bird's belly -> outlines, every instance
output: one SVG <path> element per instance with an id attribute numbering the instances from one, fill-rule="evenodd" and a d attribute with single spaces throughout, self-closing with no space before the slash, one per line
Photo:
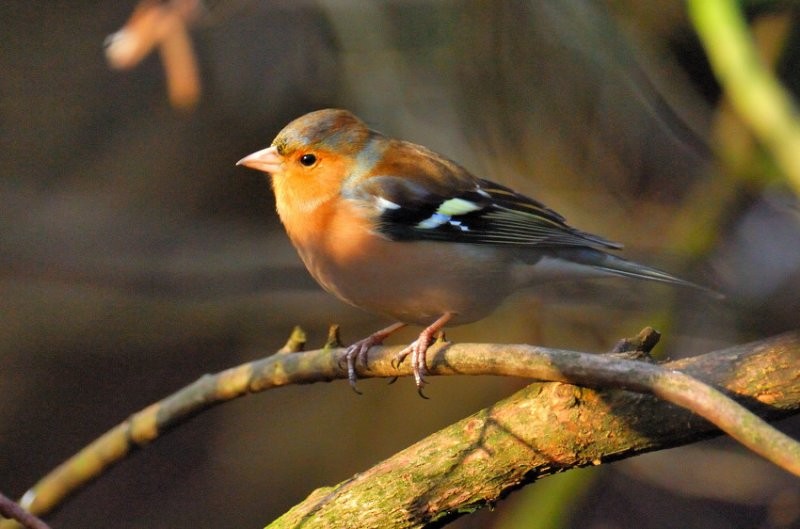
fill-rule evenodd
<path id="1" fill-rule="evenodd" d="M 423 241 L 397 242 L 372 237 L 367 241 L 363 241 L 358 251 L 339 255 L 329 252 L 322 255 L 305 254 L 300 248 L 300 254 L 313 277 L 327 290 L 350 304 L 406 323 L 428 325 L 446 312 L 454 313 L 451 323 L 462 324 L 480 319 L 490 314 L 511 291 L 512 287 L 503 276 L 506 265 L 489 247 L 477 247 L 457 243 L 436 243 Z"/>

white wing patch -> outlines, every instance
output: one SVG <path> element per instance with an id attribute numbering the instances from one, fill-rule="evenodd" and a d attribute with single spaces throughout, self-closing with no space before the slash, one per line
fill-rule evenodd
<path id="1" fill-rule="evenodd" d="M 492 198 L 491 194 L 482 189 L 480 186 L 476 186 L 475 191 L 486 198 L 490 199 Z"/>
<path id="2" fill-rule="evenodd" d="M 378 208 L 382 211 L 389 210 L 393 210 L 400 209 L 401 206 L 383 197 L 377 195 L 376 200 L 376 204 Z"/>
<path id="3" fill-rule="evenodd" d="M 443 202 L 439 207 L 435 213 L 448 216 L 456 216 L 465 214 L 482 209 L 484 207 L 468 200 L 460 198 L 453 198 Z"/>
<path id="4" fill-rule="evenodd" d="M 452 220 L 448 215 L 443 215 L 437 212 L 430 217 L 424 220 L 419 222 L 415 227 L 422 229 L 433 229 L 448 223 Z"/>
<path id="5" fill-rule="evenodd" d="M 468 200 L 457 198 L 453 198 L 443 202 L 432 216 L 418 223 L 416 227 L 422 229 L 434 229 L 447 224 L 457 228 L 464 232 L 469 231 L 469 227 L 462 224 L 462 221 L 452 218 L 454 217 L 483 209 L 482 206 Z"/>

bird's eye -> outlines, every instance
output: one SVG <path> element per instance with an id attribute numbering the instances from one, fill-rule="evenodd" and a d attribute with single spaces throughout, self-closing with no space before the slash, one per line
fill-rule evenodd
<path id="1" fill-rule="evenodd" d="M 300 163 L 304 166 L 309 167 L 315 164 L 317 160 L 316 156 L 312 154 L 304 154 L 299 158 Z"/>

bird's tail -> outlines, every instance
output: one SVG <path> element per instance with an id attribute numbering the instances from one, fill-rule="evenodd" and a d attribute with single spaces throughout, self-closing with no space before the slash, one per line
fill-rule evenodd
<path id="1" fill-rule="evenodd" d="M 653 281 L 662 283 L 671 284 L 694 289 L 702 291 L 716 298 L 723 298 L 724 296 L 714 290 L 680 278 L 658 269 L 602 252 L 597 251 L 599 255 L 587 256 L 587 263 L 598 271 L 613 275 Z"/>

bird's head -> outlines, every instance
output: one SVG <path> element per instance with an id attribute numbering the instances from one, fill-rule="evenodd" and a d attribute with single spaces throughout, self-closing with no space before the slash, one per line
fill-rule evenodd
<path id="1" fill-rule="evenodd" d="M 349 111 L 338 109 L 325 109 L 306 114 L 292 121 L 281 130 L 268 148 L 253 153 L 239 160 L 237 164 L 264 172 L 279 178 L 284 173 L 310 174 L 326 164 L 326 160 L 335 160 L 344 157 L 353 157 L 360 151 L 370 136 L 370 132 L 366 125 Z"/>
<path id="2" fill-rule="evenodd" d="M 293 206 L 310 207 L 339 192 L 343 180 L 352 173 L 358 162 L 357 157 L 371 137 L 375 135 L 365 124 L 349 111 L 338 109 L 325 109 L 306 114 L 292 121 L 281 130 L 268 148 L 253 153 L 239 160 L 236 164 L 271 174 L 276 195 L 282 200 L 286 200 Z"/>

